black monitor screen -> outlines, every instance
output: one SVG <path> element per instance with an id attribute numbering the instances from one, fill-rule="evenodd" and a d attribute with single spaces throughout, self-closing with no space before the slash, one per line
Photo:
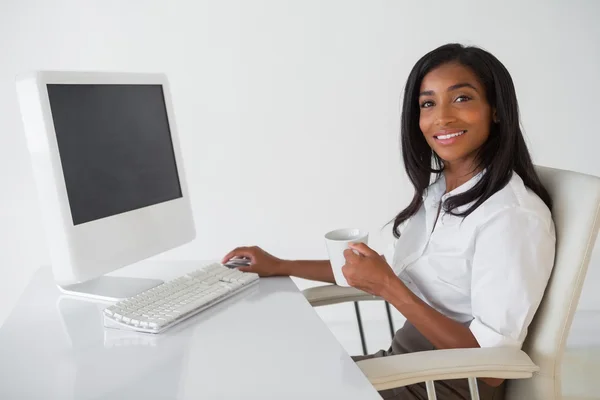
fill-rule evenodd
<path id="1" fill-rule="evenodd" d="M 48 84 L 47 87 L 63 172 L 74 225 L 81 224 L 182 197 L 162 85 L 68 84 Z"/>

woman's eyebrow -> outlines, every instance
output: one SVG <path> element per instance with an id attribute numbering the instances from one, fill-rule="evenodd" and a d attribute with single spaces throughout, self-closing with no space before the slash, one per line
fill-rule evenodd
<path id="1" fill-rule="evenodd" d="M 447 88 L 447 92 L 448 92 L 459 89 L 464 87 L 468 87 L 471 88 L 477 92 L 478 92 L 477 88 L 473 85 L 469 83 L 465 82 L 463 83 L 459 83 L 451 86 Z M 430 96 L 436 93 L 432 90 L 427 90 L 422 92 L 419 95 L 419 97 L 424 96 Z"/>
<path id="2" fill-rule="evenodd" d="M 448 87 L 447 92 L 449 92 L 460 88 L 467 87 L 471 88 L 477 92 L 478 92 L 477 88 L 473 85 L 467 82 L 463 82 L 465 83 L 459 83 Z"/>

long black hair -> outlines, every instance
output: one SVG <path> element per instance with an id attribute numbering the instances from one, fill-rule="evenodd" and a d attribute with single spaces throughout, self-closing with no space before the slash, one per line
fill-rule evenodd
<path id="1" fill-rule="evenodd" d="M 476 170 L 487 169 L 481 180 L 469 190 L 449 198 L 444 202 L 443 207 L 445 211 L 454 215 L 466 217 L 487 199 L 506 185 L 511 178 L 513 171 L 521 177 L 526 185 L 541 198 L 548 207 L 552 207 L 551 198 L 541 183 L 536 173 L 520 127 L 518 104 L 512 79 L 506 68 L 495 56 L 480 48 L 455 44 L 447 44 L 433 50 L 421 58 L 412 69 L 405 86 L 401 122 L 401 144 L 404 167 L 415 189 L 414 196 L 410 204 L 394 218 L 393 233 L 397 239 L 400 235 L 398 228 L 400 224 L 415 214 L 420 208 L 424 191 L 430 184 L 431 174 L 437 174 L 437 179 L 443 170 L 443 160 L 429 147 L 419 126 L 420 109 L 418 100 L 421 83 L 425 75 L 440 65 L 451 62 L 456 62 L 471 69 L 478 77 L 485 89 L 487 101 L 492 110 L 496 110 L 497 122 L 491 122 L 489 137 L 478 151 L 476 159 Z M 456 208 L 473 202 L 470 207 L 461 213 L 455 212 Z"/>

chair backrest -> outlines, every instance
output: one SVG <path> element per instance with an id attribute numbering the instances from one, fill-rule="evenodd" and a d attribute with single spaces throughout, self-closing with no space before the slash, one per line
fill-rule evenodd
<path id="1" fill-rule="evenodd" d="M 590 175 L 538 166 L 537 171 L 542 183 L 548 191 L 553 201 L 552 212 L 556 230 L 556 256 L 552 274 L 541 304 L 529 329 L 523 349 L 541 370 L 530 379 L 514 380 L 507 382 L 506 399 L 551 400 L 561 398 L 561 365 L 565 344 L 578 303 L 589 262 L 599 228 L 600 212 L 600 178 Z"/>

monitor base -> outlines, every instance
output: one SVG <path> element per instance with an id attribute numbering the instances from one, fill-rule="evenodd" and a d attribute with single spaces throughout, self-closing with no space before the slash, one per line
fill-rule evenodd
<path id="1" fill-rule="evenodd" d="M 106 276 L 102 276 L 92 280 L 81 283 L 69 285 L 57 285 L 60 291 L 67 295 L 79 298 L 108 302 L 113 302 L 134 296 L 146 290 L 150 289 L 163 283 L 163 280 L 141 278 Z"/>

